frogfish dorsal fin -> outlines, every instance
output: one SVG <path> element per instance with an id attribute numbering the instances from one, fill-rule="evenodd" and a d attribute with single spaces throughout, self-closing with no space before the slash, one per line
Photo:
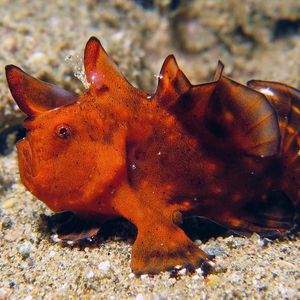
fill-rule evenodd
<path id="1" fill-rule="evenodd" d="M 161 69 L 157 89 L 155 95 L 161 105 L 168 108 L 174 105 L 182 95 L 188 91 L 192 87 L 189 81 L 182 71 L 178 67 L 175 57 L 173 55 L 169 55 L 165 60 Z"/>
<path id="2" fill-rule="evenodd" d="M 47 111 L 54 109 L 58 107 L 75 103 L 77 100 L 77 96 L 55 85 L 41 81 L 29 75 L 23 71 L 19 68 L 13 65 L 7 65 L 5 69 L 9 88 L 13 97 L 21 110 L 29 116 L 34 116 Z"/>
<path id="3" fill-rule="evenodd" d="M 213 81 L 196 85 L 187 84 L 185 88 L 183 93 L 177 95 L 176 101 L 169 101 L 170 104 L 169 109 L 173 111 L 177 116 L 182 123 L 187 125 L 188 129 L 193 132 L 201 132 L 202 122 L 198 120 L 204 119 L 207 108 L 214 91 L 222 75 L 224 67 L 223 63 L 220 61 L 218 61 L 218 65 L 213 78 Z"/>
<path id="4" fill-rule="evenodd" d="M 234 81 L 222 75 L 224 66 L 220 60 L 212 82 L 205 83 L 197 85 L 191 85 L 186 77 L 178 67 L 173 56 L 171 56 L 166 59 L 161 72 L 162 77 L 159 82 L 156 94 L 159 103 L 175 115 L 180 122 L 185 126 L 190 133 L 198 136 L 208 145 L 214 145 L 218 148 L 226 149 L 230 152 L 237 150 L 246 154 L 256 156 L 272 156 L 278 152 L 280 140 L 280 134 L 276 112 L 267 100 L 265 96 L 250 88 Z"/>
<path id="5" fill-rule="evenodd" d="M 99 40 L 95 37 L 91 37 L 88 41 L 85 48 L 84 55 L 84 64 L 87 80 L 90 84 L 90 89 L 94 89 L 104 91 L 111 89 L 122 90 L 134 89 L 132 85 L 128 82 L 118 69 L 116 65 L 110 58 L 102 46 Z"/>
<path id="6" fill-rule="evenodd" d="M 241 150 L 250 155 L 259 156 L 272 156 L 278 152 L 280 140 L 280 133 L 276 113 L 272 106 L 263 95 L 222 75 L 212 95 L 208 106 L 206 118 L 211 129 L 222 137 L 228 136 L 231 141 L 235 144 L 236 148 Z"/>
<path id="7" fill-rule="evenodd" d="M 218 62 L 217 68 L 214 75 L 213 80 L 213 81 L 217 81 L 220 80 L 221 77 L 223 73 L 224 67 L 224 65 L 222 61 L 220 59 Z"/>

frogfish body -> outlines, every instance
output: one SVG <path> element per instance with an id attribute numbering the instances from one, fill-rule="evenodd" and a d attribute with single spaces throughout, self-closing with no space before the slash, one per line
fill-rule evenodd
<path id="1" fill-rule="evenodd" d="M 150 95 L 135 88 L 122 76 L 97 39 L 92 36 L 85 47 L 84 63 L 89 89 L 79 97 L 56 86 L 31 77 L 16 66 L 10 65 L 6 67 L 6 75 L 11 93 L 19 107 L 28 117 L 23 123 L 27 131 L 26 137 L 17 144 L 21 180 L 28 190 L 55 212 L 71 211 L 84 220 L 95 220 L 100 224 L 110 219 L 122 216 L 136 225 L 138 232 L 132 251 L 131 267 L 134 273 L 157 273 L 181 264 L 194 268 L 210 263 L 211 257 L 194 245 L 180 227 L 183 216 L 195 215 L 205 217 L 234 230 L 246 232 L 278 232 L 283 234 L 294 226 L 299 212 L 300 162 L 299 157 L 300 135 L 300 91 L 280 83 L 252 80 L 245 86 L 223 75 L 223 64 L 219 62 L 213 81 L 193 86 L 178 66 L 173 55 L 167 57 L 161 70 L 156 92 Z"/>

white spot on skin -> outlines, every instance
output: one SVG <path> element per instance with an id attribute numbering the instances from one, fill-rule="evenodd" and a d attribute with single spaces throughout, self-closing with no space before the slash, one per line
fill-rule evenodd
<path id="1" fill-rule="evenodd" d="M 259 91 L 264 94 L 270 96 L 274 96 L 274 92 L 269 88 L 261 88 Z"/>
<path id="2" fill-rule="evenodd" d="M 136 170 L 137 168 L 136 164 L 135 163 L 131 163 L 131 168 L 132 170 Z"/>
<path id="3" fill-rule="evenodd" d="M 161 152 L 158 152 L 157 155 L 160 156 L 161 154 Z"/>
<path id="4" fill-rule="evenodd" d="M 96 75 L 94 73 L 91 77 L 91 83 L 95 83 L 96 79 Z"/>

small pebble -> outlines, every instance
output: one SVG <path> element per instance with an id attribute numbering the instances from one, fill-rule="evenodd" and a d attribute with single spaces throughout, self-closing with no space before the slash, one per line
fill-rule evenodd
<path id="1" fill-rule="evenodd" d="M 7 216 L 7 217 L 4 218 L 2 224 L 2 229 L 5 229 L 3 230 L 11 228 L 13 224 L 13 222 L 11 218 Z"/>
<path id="2" fill-rule="evenodd" d="M 141 274 L 141 278 L 140 276 L 141 280 L 145 281 L 143 280 L 145 280 L 149 277 L 148 276 L 147 274 L 143 274 L 142 276 Z"/>
<path id="3" fill-rule="evenodd" d="M 88 279 L 90 279 L 94 278 L 94 274 L 95 275 L 93 271 L 89 271 L 86 275 L 87 280 Z"/>
<path id="4" fill-rule="evenodd" d="M 210 255 L 220 256 L 225 254 L 225 250 L 222 247 L 218 246 L 215 246 L 211 247 L 205 248 L 206 253 L 208 253 Z"/>
<path id="5" fill-rule="evenodd" d="M 0 288 L 0 299 L 7 299 L 8 295 L 9 292 L 5 289 L 4 288 Z"/>
<path id="6" fill-rule="evenodd" d="M 105 274 L 109 272 L 108 271 L 111 269 L 111 265 L 109 261 L 103 261 L 105 262 L 101 262 L 98 266 L 98 268 L 101 272 Z"/>
<path id="7" fill-rule="evenodd" d="M 29 55 L 28 62 L 30 65 L 35 64 L 47 64 L 48 60 L 48 58 L 46 54 L 42 52 L 39 51 L 35 52 L 30 56 Z"/>
<path id="8" fill-rule="evenodd" d="M 61 239 L 59 239 L 57 234 L 53 234 L 52 236 L 51 234 L 51 239 L 54 243 L 58 243 L 61 242 Z"/>
<path id="9" fill-rule="evenodd" d="M 138 300 L 144 300 L 144 296 L 142 294 L 138 294 L 135 299 Z"/>
<path id="10" fill-rule="evenodd" d="M 51 250 L 48 255 L 49 258 L 51 258 L 55 257 L 56 253 L 55 251 Z"/>
<path id="11" fill-rule="evenodd" d="M 216 275 L 213 274 L 208 276 L 208 280 L 207 285 L 211 287 L 217 285 L 220 281 L 220 277 Z"/>
<path id="12" fill-rule="evenodd" d="M 202 245 L 202 241 L 198 239 L 197 238 L 194 242 L 194 244 L 198 247 Z"/>
<path id="13" fill-rule="evenodd" d="M 16 285 L 15 281 L 10 281 L 9 284 L 10 288 L 12 288 Z"/>
<path id="14" fill-rule="evenodd" d="M 22 236 L 22 233 L 20 229 L 9 229 L 5 232 L 4 239 L 5 241 L 10 242 L 14 242 Z"/>
<path id="15" fill-rule="evenodd" d="M 186 275 L 187 271 L 186 268 L 184 268 L 178 271 L 179 276 L 180 275 Z"/>
<path id="16" fill-rule="evenodd" d="M 31 243 L 26 241 L 26 243 L 25 241 L 22 245 L 21 244 L 18 248 L 19 253 L 23 256 L 24 259 L 28 258 L 30 254 L 30 253 L 34 251 L 34 248 Z"/>
<path id="17" fill-rule="evenodd" d="M 14 207 L 15 203 L 16 205 L 17 199 L 15 198 L 10 198 L 8 199 L 2 203 L 2 208 L 7 209 Z"/>
<path id="18" fill-rule="evenodd" d="M 258 240 L 258 245 L 263 248 L 270 244 L 271 242 L 272 241 L 266 238 L 262 238 Z"/>

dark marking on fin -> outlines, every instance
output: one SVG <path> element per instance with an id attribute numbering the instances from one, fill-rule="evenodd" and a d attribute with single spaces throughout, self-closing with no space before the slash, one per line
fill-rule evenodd
<path id="1" fill-rule="evenodd" d="M 259 156 L 272 156 L 278 152 L 280 140 L 280 133 L 278 125 L 276 113 L 265 97 L 261 94 L 228 78 L 222 76 L 218 82 L 209 102 L 205 117 L 207 120 L 214 121 L 223 131 L 228 133 L 230 140 L 228 144 L 233 145 L 238 149 L 250 155 Z"/>

